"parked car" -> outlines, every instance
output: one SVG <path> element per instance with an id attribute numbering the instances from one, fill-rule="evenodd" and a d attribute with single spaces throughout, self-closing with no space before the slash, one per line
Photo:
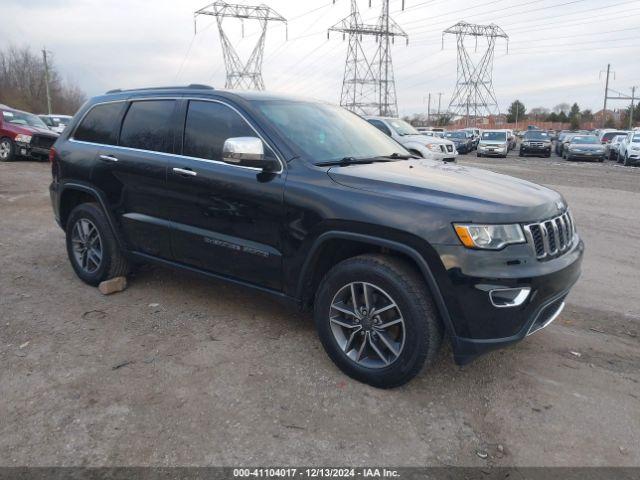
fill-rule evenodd
<path id="1" fill-rule="evenodd" d="M 490 350 L 512 344 L 548 325 L 561 313 L 566 295 L 579 277 L 584 248 L 564 198 L 552 189 L 489 171 L 418 158 L 358 116 L 338 106 L 257 92 L 219 91 L 202 86 L 112 92 L 88 101 L 56 142 L 50 156 L 53 178 L 50 189 L 55 219 L 64 230 L 69 261 L 79 278 L 90 285 L 128 273 L 130 262 L 151 262 L 225 280 L 271 294 L 298 307 L 313 309 L 315 324 L 323 347 L 337 366 L 350 376 L 379 388 L 403 385 L 434 360 L 446 330 L 456 361 L 462 365 Z"/>
<path id="2" fill-rule="evenodd" d="M 445 138 L 445 133 L 437 131 L 427 130 L 422 130 L 418 129 L 418 130 L 421 134 L 425 136 L 441 138 Z"/>
<path id="3" fill-rule="evenodd" d="M 508 153 L 508 143 L 507 132 L 503 130 L 484 130 L 481 135 L 477 150 L 477 157 L 488 156 L 496 156 L 506 158 Z"/>
<path id="4" fill-rule="evenodd" d="M 549 135 L 547 132 L 540 130 L 529 130 L 525 133 L 519 148 L 519 156 L 523 157 L 526 155 L 532 155 L 550 157 L 551 155 L 551 140 Z"/>
<path id="5" fill-rule="evenodd" d="M 45 124 L 51 130 L 57 133 L 62 133 L 71 120 L 73 116 L 65 115 L 52 115 L 40 114 L 39 117 Z"/>
<path id="6" fill-rule="evenodd" d="M 598 137 L 599 137 L 599 141 L 603 144 L 607 144 L 611 142 L 613 138 L 619 135 L 625 135 L 629 132 L 625 131 L 616 130 L 612 130 L 606 129 L 608 130 L 603 130 L 599 132 Z"/>
<path id="7" fill-rule="evenodd" d="M 36 115 L 8 107 L 0 104 L 0 161 L 11 161 L 21 157 L 42 160 L 48 159 L 49 150 L 59 135 L 51 131 L 46 126 Z"/>
<path id="8" fill-rule="evenodd" d="M 449 131 L 445 133 L 445 138 L 450 141 L 454 143 L 456 149 L 459 153 L 464 154 L 471 152 L 474 148 L 474 138 L 472 133 L 466 130 L 461 130 L 457 131 Z"/>
<path id="9" fill-rule="evenodd" d="M 559 141 L 560 145 L 558 146 L 556 143 L 556 152 L 559 155 L 564 157 L 565 149 L 570 142 L 573 137 L 581 134 L 579 133 L 573 132 L 569 132 L 563 137 L 562 135 L 560 136 Z M 558 152 L 559 149 L 559 154 Z"/>
<path id="10" fill-rule="evenodd" d="M 596 136 L 592 135 L 574 135 L 565 146 L 563 152 L 563 158 L 570 161 L 573 160 L 596 160 L 603 163 L 605 156 L 605 149 Z"/>
<path id="11" fill-rule="evenodd" d="M 476 149 L 480 140 L 481 132 L 481 130 L 477 128 L 465 128 L 464 131 L 469 132 L 472 134 L 473 146 L 474 149 Z"/>
<path id="12" fill-rule="evenodd" d="M 448 140 L 440 138 L 434 136 L 426 137 L 419 132 L 412 126 L 403 120 L 397 118 L 381 117 L 365 117 L 366 120 L 375 127 L 402 145 L 413 154 L 425 158 L 429 158 L 449 162 L 454 162 L 458 154 L 455 148 L 454 143 Z"/>
<path id="13" fill-rule="evenodd" d="M 622 135 L 618 135 L 614 137 L 611 141 L 605 144 L 605 157 L 611 160 L 617 160 L 619 157 L 619 149 L 620 145 L 624 140 L 626 138 L 626 134 Z"/>
<path id="14" fill-rule="evenodd" d="M 640 130 L 635 130 L 628 133 L 622 141 L 619 146 L 618 162 L 622 163 L 626 166 L 637 164 L 640 160 Z"/>

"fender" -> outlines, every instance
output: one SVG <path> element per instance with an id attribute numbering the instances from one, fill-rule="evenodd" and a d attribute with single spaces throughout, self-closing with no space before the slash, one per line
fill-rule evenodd
<path id="1" fill-rule="evenodd" d="M 447 332 L 454 339 L 456 335 L 451 318 L 443 297 L 434 275 L 427 262 L 419 252 L 413 248 L 401 243 L 395 241 L 363 234 L 341 231 L 327 231 L 322 234 L 314 241 L 302 267 L 298 282 L 296 293 L 296 298 L 301 299 L 303 295 L 304 283 L 312 263 L 316 257 L 323 243 L 332 239 L 341 239 L 357 241 L 387 248 L 391 250 L 405 254 L 414 260 L 419 267 L 433 296 L 435 302 Z"/>
<path id="2" fill-rule="evenodd" d="M 82 191 L 92 196 L 97 200 L 106 216 L 112 232 L 121 249 L 128 251 L 127 247 L 123 242 L 117 223 L 113 214 L 107 205 L 104 194 L 98 189 L 94 187 L 77 181 L 71 182 L 62 182 L 57 200 L 58 204 L 58 211 L 60 211 L 60 203 L 65 191 L 70 190 Z"/>

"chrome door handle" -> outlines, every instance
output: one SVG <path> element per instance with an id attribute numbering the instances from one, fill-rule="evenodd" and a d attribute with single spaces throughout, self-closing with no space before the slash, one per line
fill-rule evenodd
<path id="1" fill-rule="evenodd" d="M 180 168 L 173 168 L 173 172 L 183 176 L 197 176 L 197 172 L 196 172 L 192 170 Z"/>
<path id="2" fill-rule="evenodd" d="M 105 161 L 112 162 L 118 162 L 118 158 L 115 157 L 110 155 L 100 155 L 100 159 Z"/>

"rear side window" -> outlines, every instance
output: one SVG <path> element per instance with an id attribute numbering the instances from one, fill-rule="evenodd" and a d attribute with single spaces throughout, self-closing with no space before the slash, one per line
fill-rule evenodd
<path id="1" fill-rule="evenodd" d="M 240 115 L 230 108 L 220 103 L 200 101 L 190 101 L 189 104 L 185 126 L 183 150 L 183 155 L 210 160 L 221 160 L 223 145 L 226 139 L 236 137 L 256 137 L 256 134 Z M 269 148 L 265 147 L 265 153 Z"/>
<path id="2" fill-rule="evenodd" d="M 168 152 L 172 150 L 173 139 L 171 122 L 175 104 L 175 100 L 150 100 L 133 102 L 129 108 L 123 122 L 120 137 L 120 146 L 160 152 Z"/>
<path id="3" fill-rule="evenodd" d="M 117 144 L 117 127 L 119 123 L 120 114 L 124 104 L 121 102 L 111 103 L 94 106 L 81 122 L 74 134 L 74 139 L 83 141 L 111 145 Z"/>

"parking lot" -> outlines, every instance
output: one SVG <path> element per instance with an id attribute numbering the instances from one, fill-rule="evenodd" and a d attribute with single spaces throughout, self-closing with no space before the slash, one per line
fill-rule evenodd
<path id="1" fill-rule="evenodd" d="M 640 465 L 640 265 L 639 246 L 640 169 L 605 163 L 566 162 L 560 158 L 520 158 L 512 151 L 507 159 L 475 158 L 475 153 L 460 157 L 459 164 L 478 166 L 540 183 L 560 191 L 570 204 L 587 249 L 582 278 L 568 297 L 566 309 L 555 323 L 511 348 L 494 352 L 461 369 L 453 363 L 450 350 L 444 349 L 434 366 L 403 388 L 379 391 L 343 376 L 321 349 L 309 315 L 290 310 L 269 297 L 251 291 L 157 267 L 143 267 L 131 279 L 128 290 L 106 297 L 77 279 L 67 259 L 62 232 L 54 223 L 47 190 L 50 175 L 48 163 L 22 162 L 0 163 L 0 357 L 3 367 L 0 371 L 0 461 L 4 465 L 333 465 L 473 465 L 565 466 Z"/>

